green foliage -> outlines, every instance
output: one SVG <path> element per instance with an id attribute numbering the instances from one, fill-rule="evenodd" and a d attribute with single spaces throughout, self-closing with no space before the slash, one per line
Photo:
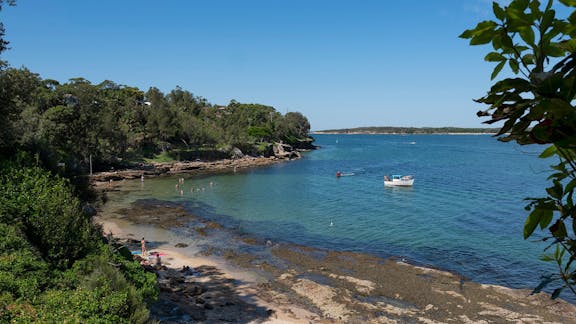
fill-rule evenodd
<path id="1" fill-rule="evenodd" d="M 154 301 L 158 293 L 155 274 L 144 271 L 139 264 L 116 253 L 118 246 L 103 244 L 93 253 L 82 259 L 77 260 L 71 268 L 62 272 L 44 260 L 36 247 L 28 241 L 25 235 L 17 226 L 0 223 L 0 322 L 33 322 L 44 323 L 51 322 L 130 323 L 145 323 L 149 315 L 145 301 Z"/>
<path id="2" fill-rule="evenodd" d="M 530 212 L 524 227 L 524 239 L 531 237 L 538 227 L 548 233 L 542 240 L 551 242 L 549 247 L 554 247 L 555 253 L 545 256 L 543 260 L 556 262 L 559 272 L 545 277 L 534 292 L 538 292 L 547 286 L 555 284 L 551 298 L 557 298 L 566 287 L 576 294 L 576 268 L 573 263 L 576 258 L 576 209 L 573 200 L 576 183 L 576 110 L 573 104 L 576 94 L 576 20 L 576 11 L 566 18 L 559 19 L 551 0 L 543 7 L 538 0 L 514 0 L 504 9 L 494 2 L 493 9 L 496 20 L 480 22 L 475 28 L 464 32 L 459 36 L 470 40 L 470 45 L 491 44 L 494 50 L 485 56 L 485 61 L 497 63 L 492 74 L 492 79 L 496 78 L 507 63 L 512 73 L 521 77 L 503 79 L 496 82 L 485 96 L 475 101 L 488 105 L 488 109 L 478 112 L 478 116 L 491 118 L 485 123 L 504 122 L 497 135 L 501 141 L 515 141 L 521 144 L 545 144 L 550 146 L 541 153 L 540 158 L 554 157 L 560 160 L 558 164 L 551 166 L 552 172 L 548 179 L 552 182 L 546 190 L 547 196 L 540 198 L 528 198 L 529 203 L 525 209 Z M 575 7 L 574 1 L 562 0 L 563 5 Z"/>
<path id="3" fill-rule="evenodd" d="M 9 167 L 3 169 L 0 177 L 0 222 L 17 226 L 37 248 L 44 258 L 56 266 L 62 268 L 70 266 L 74 261 L 87 255 L 93 248 L 98 238 L 98 234 L 89 217 L 81 213 L 79 200 L 73 196 L 71 188 L 66 180 L 58 177 L 53 177 L 50 173 L 38 168 Z"/>
<path id="4" fill-rule="evenodd" d="M 52 80 L 43 80 L 37 75 L 25 69 L 8 68 L 0 71 L 0 128 L 0 151 L 8 156 L 20 148 L 39 154 L 43 165 L 56 169 L 57 163 L 66 162 L 68 174 L 87 174 L 91 158 L 94 172 L 112 166 L 123 167 L 127 159 L 140 160 L 145 157 L 149 158 L 159 153 L 182 149 L 188 150 L 227 145 L 247 147 L 250 152 L 258 142 L 272 142 L 296 138 L 300 140 L 307 138 L 310 127 L 307 119 L 300 113 L 291 112 L 283 116 L 272 107 L 258 104 L 245 104 L 233 101 L 227 106 L 213 106 L 204 99 L 178 87 L 166 95 L 153 86 L 146 93 L 136 88 L 117 84 L 108 80 L 96 85 L 82 78 L 71 79 L 68 83 L 61 84 Z"/>

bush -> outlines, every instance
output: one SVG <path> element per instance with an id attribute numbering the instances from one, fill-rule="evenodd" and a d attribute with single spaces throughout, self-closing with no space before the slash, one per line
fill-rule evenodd
<path id="1" fill-rule="evenodd" d="M 95 248 L 95 244 L 99 239 L 99 233 L 93 225 L 90 217 L 81 213 L 79 200 L 73 196 L 71 188 L 67 180 L 61 178 L 39 168 L 18 168 L 12 167 L 4 170 L 0 176 L 0 222 L 17 226 L 41 254 L 43 258 L 60 268 L 64 269 L 68 267 L 75 261 L 85 256 Z"/>

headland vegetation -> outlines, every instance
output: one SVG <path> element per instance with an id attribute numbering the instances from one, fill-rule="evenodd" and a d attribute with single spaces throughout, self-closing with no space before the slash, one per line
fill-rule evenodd
<path id="1" fill-rule="evenodd" d="M 312 134 L 489 134 L 494 135 L 498 133 L 499 128 L 474 128 L 452 127 L 414 127 L 380 126 L 375 126 L 371 127 L 359 127 L 353 128 L 333 129 L 313 131 Z"/>

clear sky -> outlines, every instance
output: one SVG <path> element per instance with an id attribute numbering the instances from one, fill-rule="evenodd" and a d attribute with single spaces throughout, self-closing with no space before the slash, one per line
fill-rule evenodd
<path id="1" fill-rule="evenodd" d="M 298 111 L 308 117 L 313 130 L 367 126 L 464 127 L 485 127 L 475 113 L 483 107 L 471 101 L 484 95 L 489 88 L 492 63 L 482 61 L 490 47 L 472 47 L 458 35 L 483 20 L 491 19 L 492 2 L 485 0 L 421 0 L 403 1 L 381 0 L 344 1 L 330 0 L 215 0 L 193 1 L 104 0 L 96 1 L 62 0 L 56 1 L 18 0 L 15 7 L 4 6 L 0 14 L 11 49 L 1 56 L 14 67 L 24 66 L 43 77 L 64 82 L 73 77 L 83 77 L 95 84 L 108 80 L 146 90 L 153 85 L 166 93 L 179 86 L 215 104 L 227 105 L 232 98 L 243 103 L 260 103 L 275 107 L 279 112 Z"/>

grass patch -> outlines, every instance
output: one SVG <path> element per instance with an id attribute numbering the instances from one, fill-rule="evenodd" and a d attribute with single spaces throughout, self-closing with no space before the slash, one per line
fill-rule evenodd
<path id="1" fill-rule="evenodd" d="M 144 161 L 148 163 L 158 163 L 175 162 L 176 160 L 172 157 L 171 157 L 169 152 L 163 152 L 161 153 L 156 155 L 152 158 L 144 158 Z"/>

